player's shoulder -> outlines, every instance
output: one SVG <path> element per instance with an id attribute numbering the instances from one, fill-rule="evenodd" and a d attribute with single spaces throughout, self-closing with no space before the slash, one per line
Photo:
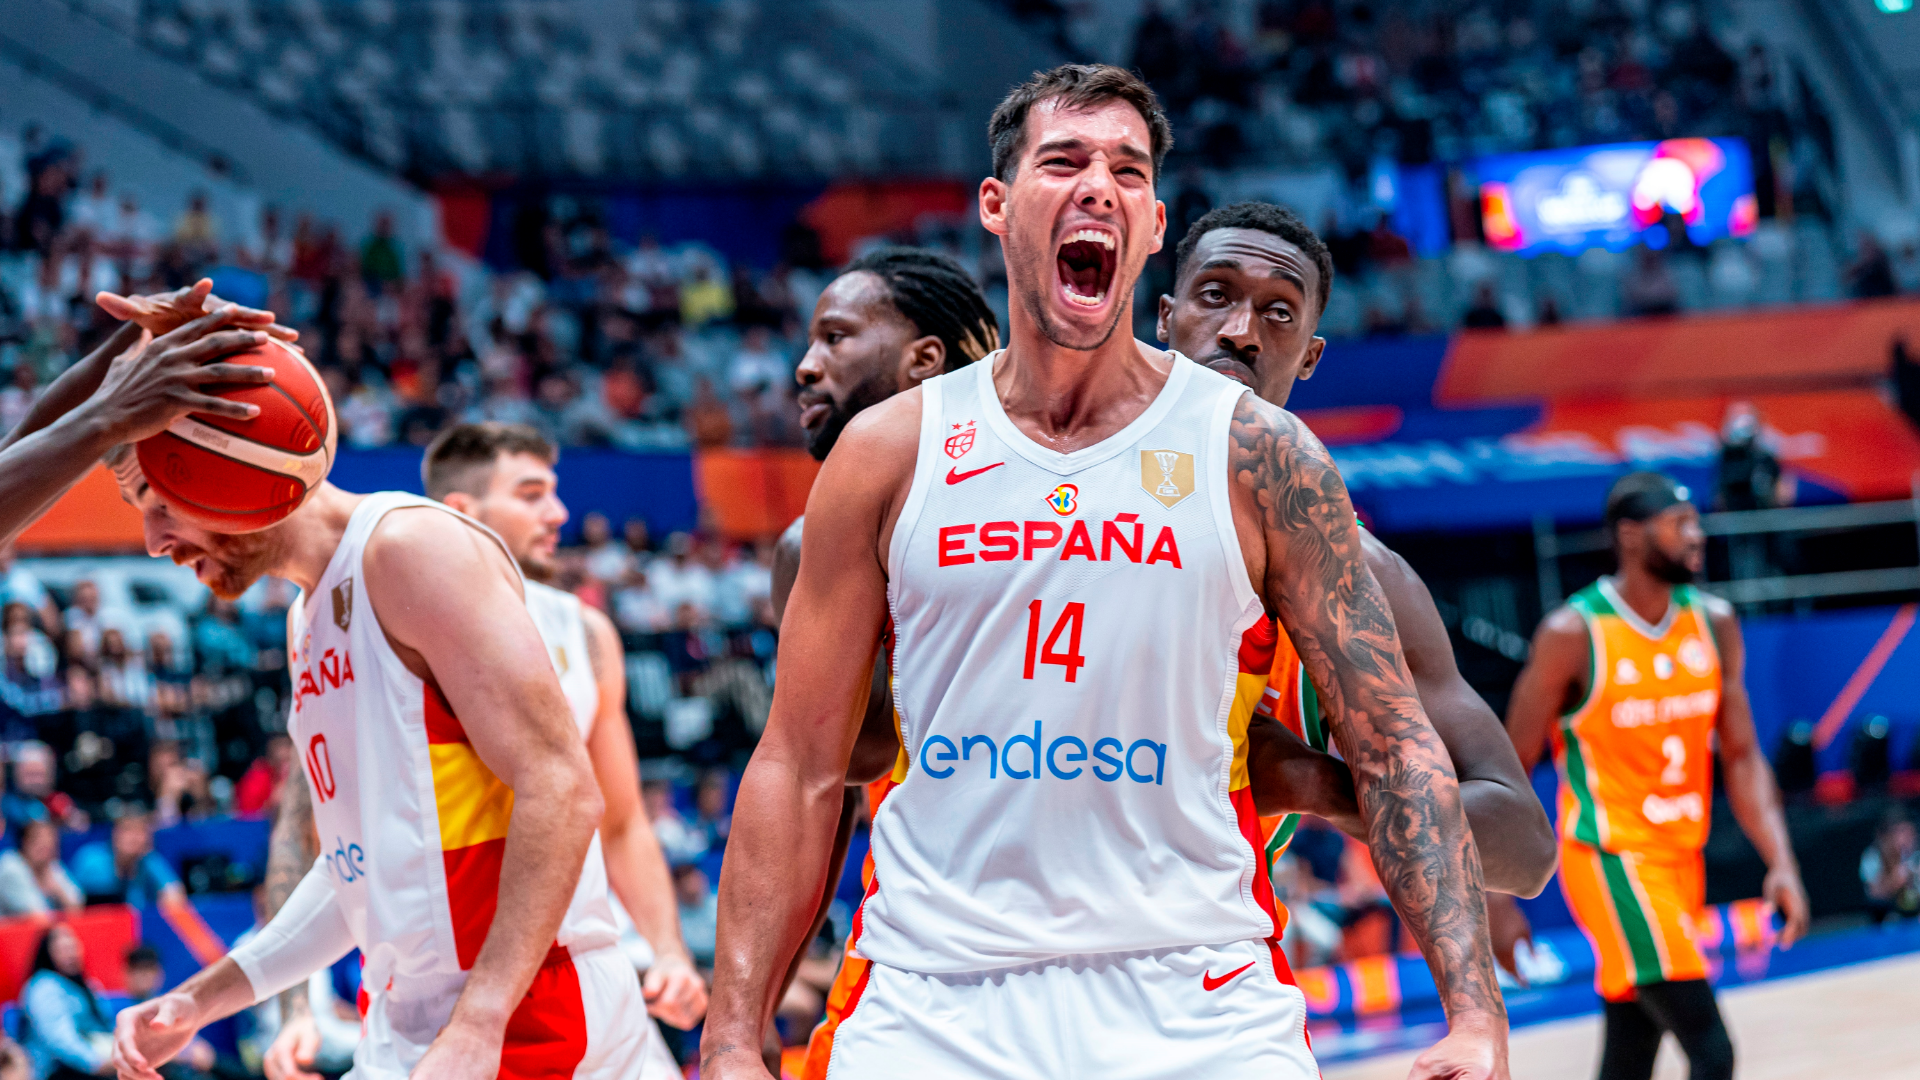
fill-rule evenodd
<path id="1" fill-rule="evenodd" d="M 393 507 L 373 525 L 365 545 L 363 559 L 381 569 L 420 568 L 436 574 L 467 573 L 483 567 L 512 568 L 502 544 L 476 522 L 445 508 L 424 504 Z"/>
<path id="2" fill-rule="evenodd" d="M 1728 600 L 1695 586 L 1688 586 L 1688 600 L 1700 609 L 1709 620 L 1717 624 L 1730 623 L 1737 625 L 1737 617 L 1734 607 Z"/>
<path id="3" fill-rule="evenodd" d="M 822 475 L 842 491 L 869 490 L 887 491 L 913 474 L 920 437 L 923 395 L 917 386 L 863 410 L 846 425 L 823 467 Z"/>
<path id="4" fill-rule="evenodd" d="M 1319 464 L 1330 462 L 1330 456 L 1321 442 L 1298 416 L 1283 407 L 1267 401 L 1250 390 L 1243 389 L 1235 403 L 1229 427 L 1232 454 L 1238 459 L 1268 459 L 1298 465 L 1307 459 Z M 1209 370 L 1208 374 L 1228 382 L 1234 382 Z"/>
<path id="5" fill-rule="evenodd" d="M 589 637 L 610 638 L 615 641 L 619 641 L 619 632 L 611 618 L 603 611 L 593 605 L 573 597 L 574 601 L 578 608 L 580 616 Z"/>
<path id="6" fill-rule="evenodd" d="M 1584 643 L 1589 635 L 1586 617 L 1575 603 L 1569 602 L 1560 605 L 1554 609 L 1542 620 L 1535 634 L 1536 643 L 1556 641 L 1578 641 Z"/>

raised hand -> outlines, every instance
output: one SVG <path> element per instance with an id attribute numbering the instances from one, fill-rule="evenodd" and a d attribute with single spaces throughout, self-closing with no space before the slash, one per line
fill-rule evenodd
<path id="1" fill-rule="evenodd" d="M 274 312 L 231 305 L 212 295 L 212 280 L 203 278 L 190 286 L 165 293 L 136 296 L 127 296 L 103 291 L 97 294 L 96 301 L 106 313 L 120 320 L 133 322 L 156 336 L 164 335 L 224 306 L 235 307 L 234 326 L 262 330 L 274 337 L 290 343 L 298 339 L 298 331 L 276 323 Z"/>

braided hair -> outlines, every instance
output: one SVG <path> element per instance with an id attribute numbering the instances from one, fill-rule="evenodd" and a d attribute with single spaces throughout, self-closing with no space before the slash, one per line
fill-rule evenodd
<path id="1" fill-rule="evenodd" d="M 999 324 L 979 287 L 955 259 L 924 248 L 892 247 L 873 252 L 849 264 L 842 273 L 867 272 L 881 278 L 897 311 L 923 335 L 939 337 L 945 346 L 944 371 L 952 372 L 1000 348 Z"/>

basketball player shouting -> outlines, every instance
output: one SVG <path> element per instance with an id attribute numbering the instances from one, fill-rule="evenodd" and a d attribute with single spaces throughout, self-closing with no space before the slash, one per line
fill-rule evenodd
<path id="1" fill-rule="evenodd" d="M 217 595 L 235 597 L 265 573 L 284 576 L 303 589 L 289 615 L 289 663 L 296 684 L 291 729 L 313 788 L 322 855 L 279 913 L 257 937 L 168 994 L 121 1012 L 115 1025 L 115 1065 L 124 1080 L 153 1080 L 198 1028 L 293 985 L 358 946 L 364 955 L 365 1034 L 354 1056 L 357 1075 L 450 1077 L 641 1076 L 644 1036 L 630 1020 L 641 1011 L 639 983 L 617 944 L 595 832 L 603 803 L 561 687 L 524 601 L 520 573 L 496 536 L 442 505 L 400 492 L 358 496 L 325 483 L 292 515 L 269 529 L 242 535 L 215 534 L 177 518 L 147 484 L 129 447 L 111 458 L 125 498 L 141 511 L 149 552 L 189 566 Z"/>
<path id="2" fill-rule="evenodd" d="M 1271 405 L 1285 407 L 1295 380 L 1311 378 L 1322 357 L 1326 340 L 1314 334 L 1332 283 L 1333 265 L 1325 243 L 1290 211 L 1268 203 L 1244 203 L 1213 210 L 1194 223 L 1178 247 L 1174 295 L 1160 297 L 1158 333 L 1175 351 L 1243 383 Z M 1552 828 L 1496 715 L 1459 674 L 1448 634 L 1426 587 L 1406 561 L 1361 527 L 1357 532 L 1360 549 L 1391 610 L 1419 696 L 1458 773 L 1461 796 L 1479 850 L 1487 889 L 1529 897 L 1539 894 L 1553 874 L 1556 854 Z M 1269 710 L 1318 749 L 1326 749 L 1327 735 L 1311 684 L 1298 676 L 1299 663 L 1285 638 L 1280 638 L 1262 715 Z M 1258 780 L 1265 755 L 1300 754 L 1300 742 L 1254 739 L 1255 789 L 1264 814 L 1276 798 L 1299 810 L 1338 820 L 1353 812 L 1348 794 L 1320 784 L 1268 792 Z"/>
<path id="3" fill-rule="evenodd" d="M 882 628 L 892 614 L 896 706 L 913 766 L 875 818 L 875 875 L 857 924 L 856 949 L 873 962 L 833 1049 L 832 1076 L 1180 1076 L 1262 1070 L 1311 1077 L 1302 997 L 1283 965 L 1245 762 L 1247 724 L 1261 688 L 1245 694 L 1237 678 L 1245 633 L 1277 613 L 1307 663 L 1355 780 L 1382 879 L 1434 968 L 1452 1030 L 1416 1064 L 1416 1076 L 1505 1077 L 1505 1019 L 1486 936 L 1479 865 L 1445 749 L 1424 717 L 1382 596 L 1360 554 L 1350 502 L 1323 448 L 1291 418 L 1188 360 L 1118 337 L 1139 271 L 1165 229 L 1153 183 L 1171 135 L 1150 90 L 1119 68 L 1069 66 L 1038 76 L 1003 101 L 989 128 L 997 167 L 981 187 L 982 223 L 1001 237 L 1015 294 L 1013 348 L 876 405 L 845 429 L 810 498 L 802 562 L 787 614 L 775 711 L 742 786 L 722 889 L 718 977 L 702 1055 L 715 1077 L 765 1075 L 757 1051 L 788 961 L 812 922 Z"/>
<path id="4" fill-rule="evenodd" d="M 1600 1080 L 1648 1080 L 1664 1033 L 1672 1033 L 1689 1059 L 1692 1080 L 1726 1080 L 1734 1074 L 1733 1050 L 1694 938 L 1692 918 L 1704 905 L 1703 846 L 1708 835 L 1715 735 L 1734 816 L 1769 868 L 1762 891 L 1786 919 L 1780 942 L 1789 947 L 1807 929 L 1808 907 L 1771 768 L 1757 738 L 1743 681 L 1744 643 L 1732 606 L 1690 584 L 1704 567 L 1704 534 L 1687 490 L 1660 473 L 1640 472 L 1621 477 L 1609 493 L 1604 516 L 1618 556 L 1618 572 L 1581 590 L 1542 622 L 1512 694 L 1507 727 L 1521 761 L 1531 769 L 1550 733 L 1560 778 L 1561 881 L 1569 906 L 1596 953 L 1596 986 L 1606 1004 Z M 1501 923 L 1525 932 L 1525 920 L 1517 915 Z"/>

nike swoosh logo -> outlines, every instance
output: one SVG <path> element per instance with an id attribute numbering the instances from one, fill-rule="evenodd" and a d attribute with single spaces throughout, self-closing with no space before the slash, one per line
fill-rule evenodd
<path id="1" fill-rule="evenodd" d="M 946 477 L 946 484 L 953 485 L 974 477 L 1005 464 L 1005 462 L 999 462 L 963 473 L 957 470 L 957 466 L 951 469 Z"/>
<path id="2" fill-rule="evenodd" d="M 1254 966 L 1254 962 L 1250 962 L 1245 965 L 1230 972 L 1223 976 L 1216 978 L 1211 975 L 1210 971 L 1203 974 L 1203 990 L 1212 992 Z"/>

